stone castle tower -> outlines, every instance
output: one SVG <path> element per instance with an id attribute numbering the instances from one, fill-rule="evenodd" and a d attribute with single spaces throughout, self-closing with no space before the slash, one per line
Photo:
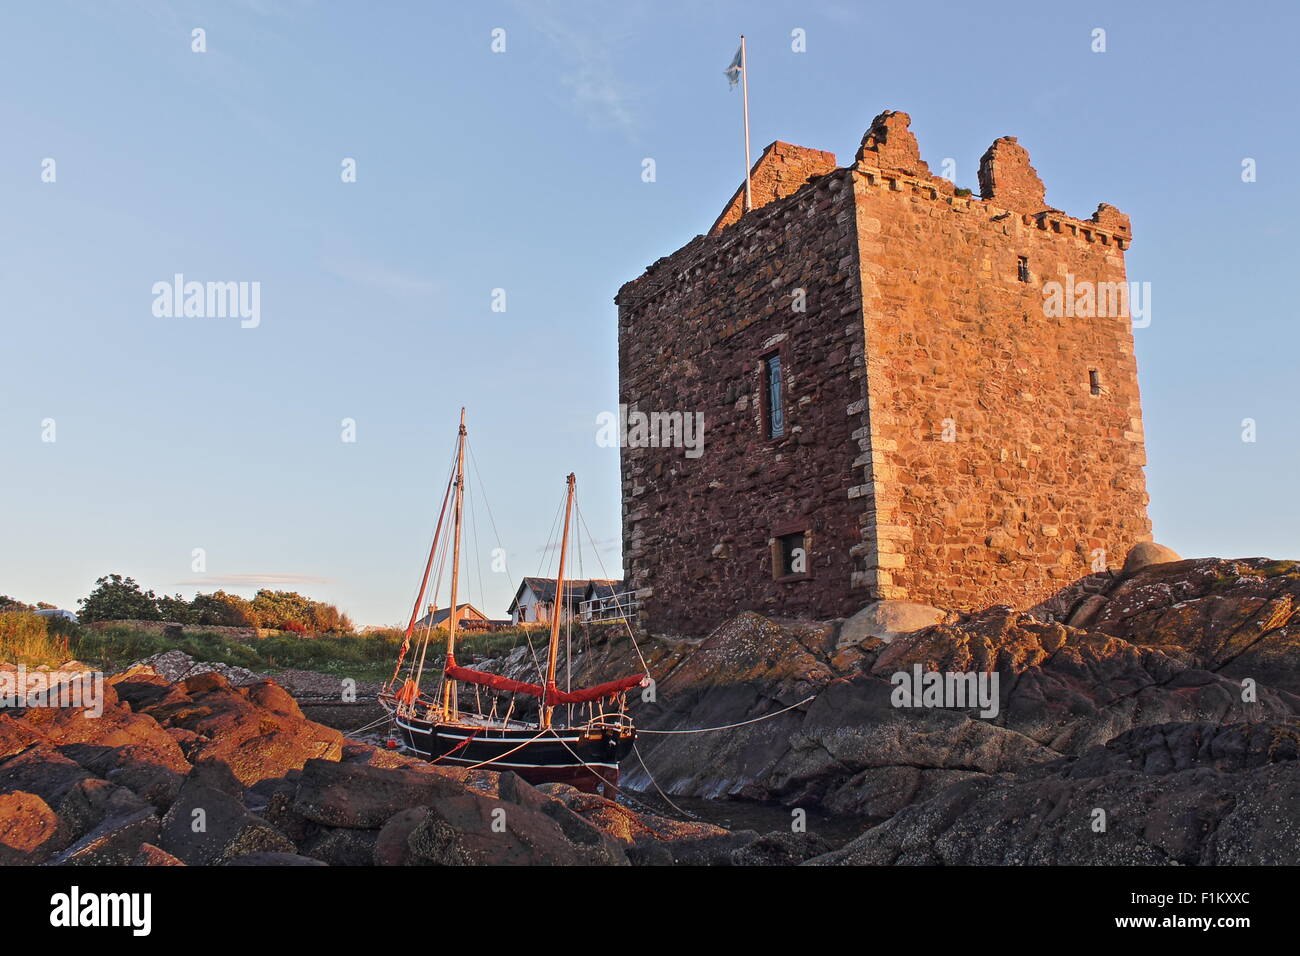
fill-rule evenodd
<path id="1" fill-rule="evenodd" d="M 930 173 L 904 113 L 886 111 L 874 120 L 851 166 L 838 167 L 832 154 L 776 141 L 752 168 L 752 211 L 742 214 L 743 185 L 709 232 L 653 265 L 618 291 L 620 399 L 629 412 L 703 414 L 703 445 L 693 456 L 665 441 L 630 440 L 622 450 L 624 568 L 639 597 L 642 624 L 653 632 L 700 635 L 739 610 L 819 619 L 849 615 L 874 599 L 903 599 L 968 611 L 999 603 L 1025 608 L 1095 570 L 1120 566 L 1132 544 L 1150 539 L 1142 423 L 1130 317 L 1106 298 L 1127 292 L 1124 253 L 1132 239 L 1129 218 L 1105 203 L 1086 221 L 1048 207 L 1042 182 L 1014 138 L 999 138 L 980 159 L 979 198 Z M 1100 308 L 1051 312 L 1045 290 L 1054 282 L 1072 290 L 1097 284 Z"/>

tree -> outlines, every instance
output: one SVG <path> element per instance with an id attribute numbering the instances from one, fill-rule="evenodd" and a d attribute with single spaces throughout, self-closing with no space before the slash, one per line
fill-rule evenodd
<path id="1" fill-rule="evenodd" d="M 192 604 L 196 624 L 200 625 L 242 627 L 261 627 L 260 619 L 249 601 L 237 595 L 219 590 L 211 594 L 196 594 Z"/>
<path id="2" fill-rule="evenodd" d="M 157 598 L 155 602 L 160 618 L 165 621 L 184 624 L 191 624 L 196 623 L 196 615 L 191 603 L 179 594 L 171 597 L 165 595 Z"/>
<path id="3" fill-rule="evenodd" d="M 32 607 L 18 600 L 7 595 L 0 595 L 0 611 L 32 611 Z"/>
<path id="4" fill-rule="evenodd" d="M 83 622 L 122 620 L 161 620 L 161 615 L 157 606 L 157 596 L 151 591 L 143 591 L 134 579 L 116 574 L 97 579 L 95 589 L 86 597 L 79 600 L 81 607 L 78 617 Z"/>
<path id="5" fill-rule="evenodd" d="M 316 601 L 294 592 L 263 589 L 258 591 L 251 604 L 263 627 L 292 631 L 300 633 L 315 632 L 349 632 L 352 628 L 352 621 L 334 605 Z"/>
<path id="6" fill-rule="evenodd" d="M 252 606 L 264 627 L 289 630 L 304 631 L 312 627 L 311 600 L 295 592 L 261 589 L 253 597 Z"/>

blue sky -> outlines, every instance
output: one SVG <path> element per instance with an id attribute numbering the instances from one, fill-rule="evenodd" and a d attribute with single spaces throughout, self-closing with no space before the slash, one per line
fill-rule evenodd
<path id="1" fill-rule="evenodd" d="M 288 587 L 341 604 L 360 624 L 403 621 L 416 589 L 461 404 L 512 575 L 489 571 L 487 522 L 479 536 L 483 587 L 472 572 L 469 599 L 501 615 L 519 575 L 545 570 L 544 546 L 567 471 L 576 471 L 583 511 L 607 571 L 619 565 L 618 451 L 595 445 L 595 416 L 617 406 L 616 289 L 711 224 L 742 174 L 738 98 L 722 76 L 743 31 L 749 38 L 753 155 L 777 138 L 851 157 L 872 117 L 885 108 L 906 110 L 931 168 L 954 157 L 959 185 L 975 188 L 978 157 L 998 135 L 1016 135 L 1029 150 L 1054 206 L 1084 217 L 1106 200 L 1133 217 L 1129 279 L 1152 283 L 1152 326 L 1136 331 L 1155 537 L 1186 555 L 1300 557 L 1300 524 L 1294 497 L 1300 453 L 1295 412 L 1297 190 L 1297 7 L 1290 3 L 932 3 L 916 14 L 894 5 L 833 3 L 356 3 L 249 0 L 242 2 L 5 3 L 0 9 L 0 310 L 0 593 L 74 607 L 100 574 L 122 572 L 161 592 Z M 180 272 L 191 279 L 261 282 L 261 323 L 153 316 L 151 286 Z M 358 182 L 340 182 L 343 158 L 356 158 Z M 206 30 L 207 53 L 191 52 L 193 28 Z M 1242 419 L 1257 420 L 1257 442 L 1241 441 Z M 506 30 L 506 53 L 490 51 L 492 29 Z M 1090 51 L 1095 27 L 1106 29 L 1106 53 Z M 340 441 L 343 418 L 356 420 L 356 442 Z M 1257 182 L 1241 182 L 1245 157 L 1257 161 Z M 206 550 L 206 573 L 191 571 L 193 548 Z M 793 29 L 806 30 L 807 52 L 791 51 Z M 656 182 L 641 181 L 643 158 L 656 160 Z M 506 312 L 491 311 L 494 288 L 506 289 Z M 41 182 L 43 159 L 55 159 L 56 182 Z M 56 441 L 43 441 L 43 420 L 54 419 Z M 600 573 L 590 546 L 584 570 Z"/>

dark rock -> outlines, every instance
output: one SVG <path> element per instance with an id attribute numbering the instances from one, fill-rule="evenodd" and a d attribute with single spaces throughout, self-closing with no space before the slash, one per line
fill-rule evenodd
<path id="1" fill-rule="evenodd" d="M 67 825 L 73 840 L 79 839 L 107 819 L 123 817 L 149 807 L 148 803 L 126 788 L 104 780 L 89 778 L 80 781 L 68 791 L 58 805 L 58 815 Z"/>
<path id="2" fill-rule="evenodd" d="M 48 804 L 56 807 L 73 787 L 92 776 L 77 763 L 46 744 L 38 744 L 0 763 L 0 791 L 24 791 L 41 797 Z"/>
<path id="3" fill-rule="evenodd" d="M 152 808 L 144 808 L 123 816 L 108 818 L 49 862 L 55 865 L 84 866 L 130 866 L 139 854 L 143 844 L 158 842 L 159 821 Z"/>
<path id="4" fill-rule="evenodd" d="M 1003 864 L 1130 865 L 1165 864 L 1204 865 L 1296 865 L 1300 859 L 1300 721 L 1292 719 L 1251 724 L 1175 723 L 1134 728 L 1103 747 L 1011 775 L 975 779 L 950 788 L 930 800 L 909 807 L 842 848 L 809 861 L 816 864 L 912 864 L 975 865 Z"/>
<path id="5" fill-rule="evenodd" d="M 431 802 L 425 818 L 409 835 L 408 844 L 414 863 L 439 865 L 604 865 L 626 863 L 626 855 L 603 841 L 595 845 L 574 843 L 552 816 L 539 810 L 470 793 L 440 798 Z"/>
<path id="6" fill-rule="evenodd" d="M 109 771 L 106 777 L 109 781 L 128 789 L 160 811 L 164 811 L 171 805 L 186 779 L 184 775 L 166 767 L 141 763 L 131 763 L 126 766 Z"/>
<path id="7" fill-rule="evenodd" d="M 830 852 L 833 848 L 829 841 L 814 834 L 782 831 L 772 831 L 732 852 L 731 863 L 738 866 L 787 866 L 796 865 L 814 857 Z"/>
<path id="8" fill-rule="evenodd" d="M 458 795 L 464 791 L 455 779 L 436 772 L 423 772 L 402 768 L 385 768 L 353 763 L 345 764 L 327 760 L 309 760 L 304 767 L 293 805 L 295 811 L 310 820 L 332 827 L 378 828 L 397 812 L 408 807 L 427 804 L 435 797 Z"/>
<path id="9" fill-rule="evenodd" d="M 332 866 L 369 866 L 374 864 L 378 831 L 341 828 L 323 828 L 303 842 L 301 849 L 302 854 L 322 861 Z"/>
<path id="10" fill-rule="evenodd" d="M 410 836 L 424 821 L 428 814 L 428 807 L 416 807 L 400 811 L 392 816 L 378 832 L 373 853 L 373 864 L 379 866 L 402 866 L 410 864 L 412 857 L 409 842 Z"/>
<path id="11" fill-rule="evenodd" d="M 164 818 L 158 845 L 189 865 L 205 865 L 222 863 L 244 854 L 256 852 L 292 852 L 296 848 L 287 838 L 265 821 L 247 812 L 240 800 L 222 791 L 194 782 L 187 782 Z"/>

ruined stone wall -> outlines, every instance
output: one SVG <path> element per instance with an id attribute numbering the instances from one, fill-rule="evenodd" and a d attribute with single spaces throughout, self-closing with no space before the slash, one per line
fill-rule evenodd
<path id="1" fill-rule="evenodd" d="M 822 618 L 848 614 L 865 602 L 865 592 L 852 593 L 853 547 L 859 540 L 860 503 L 848 497 L 858 450 L 850 435 L 858 425 L 845 409 L 861 397 L 861 384 L 847 374 L 862 338 L 855 218 L 848 172 L 841 170 L 752 212 L 714 236 L 699 237 L 619 292 L 620 401 L 640 411 L 704 412 L 705 428 L 702 455 L 689 459 L 681 448 L 624 448 L 621 456 L 624 509 L 624 567 L 631 586 L 637 588 L 644 625 L 656 633 L 701 634 L 740 610 Z M 782 349 L 787 421 L 786 437 L 768 442 L 762 431 L 759 358 L 769 349 Z M 811 533 L 809 578 L 774 582 L 770 545 L 773 535 L 804 527 Z M 794 309 L 797 288 L 805 290 L 802 313 Z"/>
<path id="2" fill-rule="evenodd" d="M 777 140 L 766 147 L 752 168 L 750 179 L 751 207 L 756 209 L 792 194 L 812 178 L 832 172 L 838 167 L 834 153 L 803 147 Z M 743 214 L 745 186 L 743 182 L 725 207 L 708 234 L 715 235 L 739 220 Z"/>
<path id="3" fill-rule="evenodd" d="M 854 494 L 862 503 L 863 541 L 858 581 L 876 598 L 906 598 L 949 608 L 974 609 L 997 603 L 1026 607 L 1090 572 L 1096 549 L 1103 549 L 1108 566 L 1119 567 L 1132 544 L 1150 537 L 1144 474 L 1145 457 L 1131 325 L 1128 317 L 1045 317 L 1043 283 L 1055 280 L 1126 281 L 1123 249 L 1129 244 L 1128 218 L 1104 204 L 1092 222 L 1077 220 L 1044 206 L 1042 184 L 1015 140 L 999 140 L 985 156 L 980 173 L 985 199 L 957 196 L 951 184 L 917 168 L 904 114 L 882 114 L 889 128 L 876 134 L 893 142 L 903 160 L 895 163 L 865 142 L 852 177 L 861 258 L 866 360 L 853 374 L 866 376 L 868 399 L 857 435 L 860 450 Z M 1027 258 L 1028 280 L 1022 281 L 1020 257 Z M 1100 394 L 1094 394 L 1091 371 L 1098 375 Z"/>

